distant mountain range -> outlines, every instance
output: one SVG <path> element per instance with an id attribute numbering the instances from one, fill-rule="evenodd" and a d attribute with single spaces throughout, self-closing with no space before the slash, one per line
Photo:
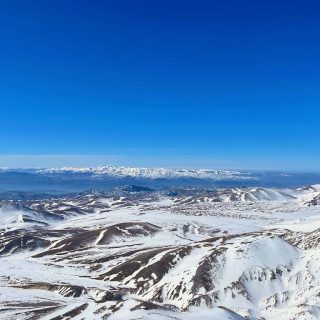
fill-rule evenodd
<path id="1" fill-rule="evenodd" d="M 143 168 L 131 167 L 104 166 L 93 168 L 75 168 L 71 167 L 53 168 L 44 168 L 18 169 L 4 168 L 0 169 L 0 192 L 16 191 L 41 192 L 54 194 L 59 193 L 74 192 L 78 192 L 90 189 L 106 189 L 124 185 L 138 185 L 152 188 L 198 186 L 221 187 L 251 186 L 270 187 L 296 187 L 300 186 L 320 183 L 320 173 L 273 172 L 272 171 L 236 170 L 192 169 Z"/>
<path id="2" fill-rule="evenodd" d="M 199 169 L 178 169 L 156 168 L 121 167 L 111 166 L 103 166 L 105 167 L 85 168 L 78 168 L 68 167 L 56 168 L 37 170 L 37 173 L 48 175 L 53 174 L 85 174 L 95 176 L 106 176 L 118 178 L 121 177 L 147 178 L 148 179 L 162 179 L 160 178 L 169 179 L 185 178 L 208 179 L 218 180 L 225 179 L 253 179 L 248 173 L 243 171 L 225 170 Z"/>

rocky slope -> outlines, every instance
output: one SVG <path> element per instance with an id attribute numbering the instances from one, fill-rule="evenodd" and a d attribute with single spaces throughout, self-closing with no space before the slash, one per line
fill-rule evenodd
<path id="1" fill-rule="evenodd" d="M 2 222 L 0 230 L 0 319 L 220 319 L 281 319 L 285 320 L 302 319 L 320 319 L 320 208 L 318 204 L 320 187 L 316 185 L 297 189 L 244 188 L 212 189 L 168 189 L 159 191 L 133 186 L 118 188 L 108 192 L 92 191 L 66 196 L 31 199 L 8 197 L 1 200 L 0 217 Z"/>

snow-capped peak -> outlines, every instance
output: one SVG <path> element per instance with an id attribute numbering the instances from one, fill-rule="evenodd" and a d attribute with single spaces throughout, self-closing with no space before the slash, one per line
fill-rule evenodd
<path id="1" fill-rule="evenodd" d="M 155 179 L 158 178 L 182 178 L 215 179 L 214 180 L 240 178 L 244 179 L 253 178 L 243 172 L 231 170 L 200 169 L 179 169 L 157 168 L 122 167 L 113 166 L 90 167 L 85 168 L 69 167 L 54 168 L 38 170 L 38 173 L 44 174 L 48 174 L 77 173 L 82 174 L 103 175 L 115 177 L 134 177 Z"/>

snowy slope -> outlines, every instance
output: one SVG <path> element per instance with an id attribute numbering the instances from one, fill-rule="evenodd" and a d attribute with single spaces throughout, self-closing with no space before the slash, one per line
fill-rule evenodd
<path id="1" fill-rule="evenodd" d="M 260 319 L 273 320 L 320 319 L 320 206 L 314 201 L 320 194 L 318 185 L 295 189 L 241 188 L 215 189 L 187 189 L 154 191 L 143 188 L 127 187 L 108 192 L 94 191 L 48 199 L 22 200 L 1 200 L 0 250 L 0 319 L 7 319 L 209 319 Z"/>

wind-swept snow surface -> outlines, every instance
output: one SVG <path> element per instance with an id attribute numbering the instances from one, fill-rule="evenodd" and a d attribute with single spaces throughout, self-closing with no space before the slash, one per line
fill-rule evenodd
<path id="1" fill-rule="evenodd" d="M 2 224 L 0 228 L 0 319 L 133 319 L 218 319 L 264 319 L 269 320 L 320 319 L 320 207 L 318 201 L 320 194 L 320 187 L 315 185 L 296 189 L 241 188 L 215 189 L 184 189 L 155 191 L 135 186 L 119 188 L 109 192 L 92 191 L 68 196 L 34 200 L 15 200 L 5 199 L 1 201 L 0 216 Z"/>

